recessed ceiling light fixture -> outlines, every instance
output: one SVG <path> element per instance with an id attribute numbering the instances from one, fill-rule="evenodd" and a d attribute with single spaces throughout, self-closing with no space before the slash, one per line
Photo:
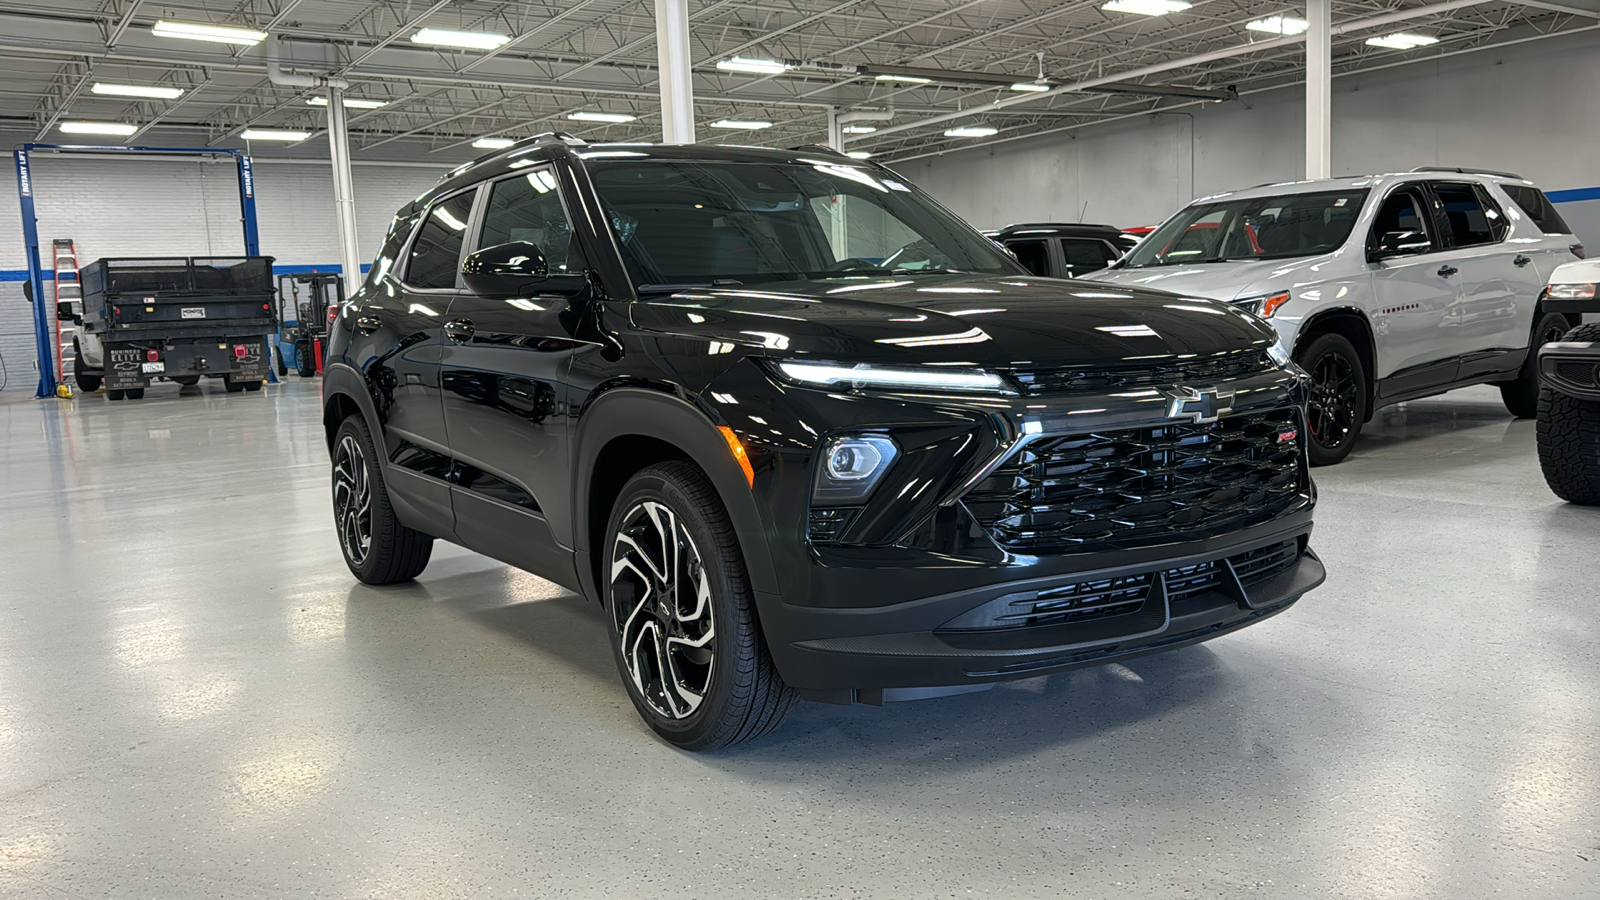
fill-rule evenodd
<path id="1" fill-rule="evenodd" d="M 138 130 L 138 126 L 123 123 L 81 121 L 68 121 L 60 123 L 59 128 L 62 133 L 125 136 L 130 136 Z"/>
<path id="2" fill-rule="evenodd" d="M 268 35 L 264 32 L 247 28 L 177 21 L 159 20 L 151 28 L 151 32 L 154 36 L 223 43 L 244 46 L 253 46 L 264 40 Z"/>
<path id="3" fill-rule="evenodd" d="M 298 142 L 306 139 L 311 135 L 308 131 L 289 129 L 246 129 L 241 136 L 245 141 L 267 141 Z"/>
<path id="4" fill-rule="evenodd" d="M 1189 9 L 1192 4 L 1183 0 L 1111 0 L 1101 6 L 1101 10 L 1148 16 L 1161 16 Z"/>
<path id="5" fill-rule="evenodd" d="M 509 36 L 497 33 L 456 31 L 423 27 L 410 38 L 413 43 L 434 46 L 482 50 L 492 50 L 498 48 L 510 40 Z"/>
<path id="6" fill-rule="evenodd" d="M 877 81 L 888 82 L 894 82 L 916 84 L 927 84 L 932 83 L 932 79 L 923 77 L 905 75 L 887 74 L 880 74 L 875 77 Z"/>
<path id="7" fill-rule="evenodd" d="M 478 149 L 495 150 L 506 149 L 514 144 L 515 140 L 511 138 L 495 137 L 483 137 L 474 141 L 471 146 Z"/>
<path id="8" fill-rule="evenodd" d="M 725 119 L 711 122 L 709 127 L 722 129 L 743 130 L 757 130 L 772 127 L 773 123 L 767 121 L 753 120 L 734 120 Z"/>
<path id="9" fill-rule="evenodd" d="M 93 83 L 92 90 L 93 94 L 140 98 L 173 100 L 183 95 L 184 89 L 175 87 L 161 86 L 129 85 L 101 83 Z"/>
<path id="10" fill-rule="evenodd" d="M 844 125 L 841 131 L 846 134 L 869 134 L 874 133 L 878 130 L 876 126 L 864 125 Z"/>
<path id="11" fill-rule="evenodd" d="M 871 158 L 872 154 L 870 152 L 861 150 L 857 150 L 853 151 L 849 151 L 847 154 L 851 159 L 864 160 Z"/>
<path id="12" fill-rule="evenodd" d="M 1045 92 L 1051 90 L 1051 85 L 1039 82 L 1020 82 L 1010 85 L 1010 90 L 1018 92 Z"/>
<path id="13" fill-rule="evenodd" d="M 387 105 L 387 101 L 383 101 L 348 97 L 343 97 L 341 101 L 343 107 L 358 109 L 378 109 Z M 328 106 L 328 99 L 324 96 L 317 96 L 307 100 L 307 105 L 322 107 Z"/>
<path id="14" fill-rule="evenodd" d="M 788 64 L 778 61 L 750 58 L 733 57 L 728 59 L 721 60 L 716 63 L 716 68 L 723 71 L 772 75 L 785 73 L 791 68 Z"/>
<path id="15" fill-rule="evenodd" d="M 1408 50 L 1438 43 L 1438 38 L 1424 35 L 1402 32 L 1371 38 L 1366 41 L 1366 45 L 1399 50 Z"/>
<path id="16" fill-rule="evenodd" d="M 999 133 L 996 127 L 984 125 L 974 125 L 954 128 L 945 131 L 944 135 L 948 137 L 986 137 Z"/>
<path id="17" fill-rule="evenodd" d="M 1308 28 L 1308 22 L 1304 19 L 1289 16 L 1277 15 L 1248 22 L 1245 27 L 1249 30 L 1266 33 L 1286 35 L 1296 35 L 1304 33 Z"/>
<path id="18" fill-rule="evenodd" d="M 589 111 L 580 111 L 571 113 L 566 117 L 570 120 L 617 124 L 635 121 L 638 117 L 630 114 Z"/>

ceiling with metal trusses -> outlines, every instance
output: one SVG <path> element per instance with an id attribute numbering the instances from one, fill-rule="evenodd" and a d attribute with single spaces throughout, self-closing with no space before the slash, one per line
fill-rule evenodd
<path id="1" fill-rule="evenodd" d="M 659 140 L 660 128 L 653 0 L 67 0 L 0 0 L 0 127 L 12 141 L 74 142 L 58 132 L 64 120 L 111 121 L 138 127 L 124 142 L 147 145 L 240 147 L 245 129 L 286 127 L 314 133 L 300 144 L 250 147 L 255 154 L 321 157 L 326 110 L 307 103 L 318 91 L 275 85 L 267 79 L 265 49 L 159 37 L 150 28 L 160 19 L 251 27 L 274 34 L 284 68 L 296 73 L 345 77 L 351 98 L 384 102 L 381 108 L 348 111 L 355 158 L 457 162 L 479 154 L 471 142 L 486 136 L 518 137 L 562 129 L 589 140 Z M 894 112 L 874 133 L 849 135 L 847 147 L 889 162 L 1203 102 L 1180 96 L 1080 90 L 1094 85 L 1235 88 L 1243 95 L 1295 83 L 1302 77 L 1303 41 L 1245 28 L 1248 22 L 1276 14 L 1304 16 L 1298 3 L 1194 0 L 1189 9 L 1158 17 L 1106 11 L 1101 0 L 689 0 L 698 133 L 701 141 L 792 146 L 825 142 L 829 108 Z M 1600 0 L 1333 0 L 1335 75 L 1574 33 L 1600 43 Z M 1035 80 L 1041 56 L 1051 92 L 1020 94 L 1003 84 L 886 82 L 855 72 L 857 66 L 907 66 Z M 422 27 L 499 33 L 511 39 L 493 51 L 439 49 L 410 40 Z M 95 94 L 94 83 L 174 86 L 185 91 L 177 100 L 132 100 Z M 715 63 L 737 57 L 804 63 L 776 76 L 723 71 Z M 1412 51 L 1373 46 L 1367 40 L 1399 31 L 1438 39 Z M 566 118 L 577 111 L 631 113 L 634 122 L 600 125 Z M 963 124 L 993 127 L 992 137 L 949 137 L 944 131 Z M 773 122 L 764 131 L 712 128 L 712 121 Z"/>

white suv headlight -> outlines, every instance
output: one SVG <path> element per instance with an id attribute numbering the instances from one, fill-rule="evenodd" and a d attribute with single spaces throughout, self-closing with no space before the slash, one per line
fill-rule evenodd
<path id="1" fill-rule="evenodd" d="M 1279 307 L 1291 300 L 1291 292 L 1283 291 L 1267 295 L 1235 300 L 1233 302 L 1247 309 L 1256 315 L 1264 319 L 1270 319 Z"/>

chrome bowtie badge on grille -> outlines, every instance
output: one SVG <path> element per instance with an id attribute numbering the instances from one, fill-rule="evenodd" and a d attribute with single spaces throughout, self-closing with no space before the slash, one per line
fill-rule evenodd
<path id="1" fill-rule="evenodd" d="M 1196 389 L 1180 386 L 1161 390 L 1169 399 L 1167 417 L 1177 419 L 1189 418 L 1194 424 L 1205 424 L 1216 421 L 1220 416 L 1230 413 L 1234 395 L 1232 391 L 1227 391 L 1215 388 Z"/>

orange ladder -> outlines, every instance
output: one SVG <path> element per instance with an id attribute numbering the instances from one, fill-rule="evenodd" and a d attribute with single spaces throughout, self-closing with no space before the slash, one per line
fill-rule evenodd
<path id="1" fill-rule="evenodd" d="M 52 241 L 56 310 L 64 302 L 71 302 L 74 315 L 82 316 L 82 297 L 78 263 L 73 239 L 56 239 Z M 56 382 L 61 383 L 73 371 L 71 363 L 75 363 L 74 340 L 78 328 L 74 321 L 64 322 L 55 315 L 57 351 L 56 358 Z"/>

